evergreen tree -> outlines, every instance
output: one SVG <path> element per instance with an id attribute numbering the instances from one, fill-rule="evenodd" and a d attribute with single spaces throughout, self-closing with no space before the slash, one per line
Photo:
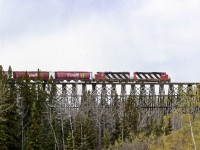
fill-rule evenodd
<path id="1" fill-rule="evenodd" d="M 27 130 L 26 136 L 27 136 L 26 144 L 26 148 L 28 149 L 32 147 L 32 148 L 37 149 L 44 149 L 46 136 L 48 135 L 48 131 L 46 130 L 45 115 L 45 104 L 47 96 L 47 94 L 44 89 L 42 81 L 40 79 L 40 74 L 38 69 L 38 74 L 35 83 L 37 84 L 32 84 L 31 88 L 32 100 L 33 102 L 31 110 L 31 118 L 30 125 Z"/>
<path id="2" fill-rule="evenodd" d="M 6 128 L 5 123 L 4 125 L 1 121 L 0 123 L 0 146 L 2 150 L 8 150 L 7 143 L 7 138 L 8 138 L 5 132 Z"/>
<path id="3" fill-rule="evenodd" d="M 44 125 L 40 117 L 40 115 L 36 105 L 36 102 L 33 102 L 33 105 L 31 109 L 32 110 L 31 113 L 31 124 L 27 130 L 26 134 L 26 138 L 25 149 L 32 150 L 36 150 L 34 149 L 40 150 L 44 149 L 43 147 L 44 137 L 43 133 Z"/>
<path id="4" fill-rule="evenodd" d="M 91 120 L 86 116 L 79 113 L 80 114 L 77 114 L 75 121 L 75 127 L 74 134 L 75 148 L 79 150 L 93 150 L 95 147 L 95 139 L 94 132 Z"/>
<path id="5" fill-rule="evenodd" d="M 66 140 L 66 149 L 69 150 L 74 150 L 73 140 L 74 140 L 71 132 L 69 132 Z"/>
<path id="6" fill-rule="evenodd" d="M 56 85 L 53 80 L 52 77 L 48 82 L 46 91 L 47 90 L 46 107 L 46 113 L 47 111 L 46 117 L 47 123 L 46 125 L 48 132 L 46 140 L 46 144 L 47 150 L 49 149 L 50 150 L 53 148 L 57 150 L 60 146 L 59 145 L 60 141 L 59 139 L 61 136 L 61 129 L 59 121 L 57 119 L 56 114 L 57 116 L 56 105 L 57 105 L 56 92 L 57 92 Z"/>
<path id="7" fill-rule="evenodd" d="M 164 120 L 162 116 L 159 121 L 159 124 L 157 124 L 155 132 L 156 136 L 160 136 L 164 133 L 163 129 L 164 125 Z"/>
<path id="8" fill-rule="evenodd" d="M 0 147 L 2 150 L 6 150 L 8 149 L 7 144 L 8 135 L 6 134 L 6 130 L 8 130 L 7 126 L 6 125 L 7 116 L 6 115 L 7 111 L 10 109 L 10 105 L 7 102 L 9 95 L 9 90 L 6 83 L 6 76 L 4 76 L 4 72 L 2 66 L 0 66 Z"/>
<path id="9" fill-rule="evenodd" d="M 171 117 L 168 118 L 168 123 L 165 129 L 165 135 L 169 135 L 172 130 Z"/>
<path id="10" fill-rule="evenodd" d="M 143 129 L 143 131 L 145 134 L 145 136 L 149 137 L 153 131 L 153 127 L 154 129 L 153 124 L 153 118 L 151 117 L 147 117 L 146 124 Z"/>
<path id="11" fill-rule="evenodd" d="M 111 142 L 113 145 L 115 141 L 119 139 L 121 131 L 120 128 L 121 123 L 120 125 L 120 119 L 118 111 L 119 111 L 119 103 L 118 96 L 116 95 L 113 103 L 113 107 L 114 121 L 115 125 L 114 123 L 114 131 L 112 133 L 111 138 Z"/>
<path id="12" fill-rule="evenodd" d="M 21 149 L 21 144 L 20 139 L 21 141 L 20 130 L 20 117 L 18 113 L 17 112 L 18 107 L 17 106 L 17 102 L 16 98 L 17 96 L 17 92 L 16 85 L 13 79 L 12 78 L 12 70 L 10 66 L 8 72 L 7 86 L 8 84 L 9 93 L 7 101 L 6 101 L 9 106 L 12 106 L 6 112 L 6 119 L 7 117 L 6 124 L 7 128 L 6 132 L 7 136 L 7 145 L 8 149 Z"/>
<path id="13" fill-rule="evenodd" d="M 22 142 L 22 149 L 23 149 L 25 144 L 25 148 L 33 146 L 41 149 L 45 144 L 42 144 L 36 140 L 40 139 L 40 140 L 45 143 L 45 138 L 48 134 L 48 132 L 45 127 L 46 126 L 45 117 L 45 112 L 46 108 L 45 106 L 47 95 L 46 91 L 44 90 L 42 81 L 40 79 L 39 69 L 38 71 L 38 75 L 35 82 L 31 84 L 29 77 L 27 73 L 25 74 L 24 78 L 17 81 L 17 85 L 19 86 L 19 96 L 18 100 L 19 106 L 19 111 L 21 118 L 21 124 L 22 138 L 21 136 Z M 34 134 L 35 138 L 32 137 Z M 40 135 L 35 135 L 38 133 Z"/>
<path id="14" fill-rule="evenodd" d="M 126 137 L 127 139 L 130 134 L 130 132 L 134 134 L 137 134 L 138 126 L 138 116 L 139 116 L 137 108 L 135 106 L 135 102 L 133 98 L 129 97 L 125 102 L 124 116 L 123 119 L 123 132 L 124 140 Z"/>
<path id="15" fill-rule="evenodd" d="M 7 79 L 5 75 L 4 77 L 4 72 L 2 66 L 0 66 L 0 122 L 2 122 L 6 120 L 8 118 L 5 118 L 6 112 L 8 110 L 9 106 L 7 102 L 9 95 L 9 90 L 6 83 L 7 81 Z"/>
<path id="16" fill-rule="evenodd" d="M 18 111 L 20 116 L 21 126 L 21 148 L 24 149 L 24 144 L 26 139 L 26 135 L 25 134 L 27 130 L 27 129 L 30 125 L 31 117 L 31 108 L 33 105 L 33 94 L 31 90 L 31 85 L 29 77 L 26 71 L 24 78 L 20 79 L 17 80 L 16 83 L 18 87 L 18 97 L 17 95 Z"/>
<path id="17" fill-rule="evenodd" d="M 111 143 L 110 137 L 111 139 L 110 135 L 110 131 L 109 133 L 108 129 L 105 129 L 103 135 L 102 141 L 102 145 L 103 149 L 108 149 Z"/>

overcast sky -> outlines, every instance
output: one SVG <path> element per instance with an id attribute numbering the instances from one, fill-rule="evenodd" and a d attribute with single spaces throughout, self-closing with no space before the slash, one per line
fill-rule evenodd
<path id="1" fill-rule="evenodd" d="M 99 71 L 163 71 L 168 73 L 171 77 L 173 81 L 180 81 L 185 82 L 189 81 L 200 82 L 200 0 L 0 0 L 0 63 L 6 71 L 10 64 L 14 70 L 36 70 L 39 68 L 45 71 L 90 71 L 94 72 Z"/>

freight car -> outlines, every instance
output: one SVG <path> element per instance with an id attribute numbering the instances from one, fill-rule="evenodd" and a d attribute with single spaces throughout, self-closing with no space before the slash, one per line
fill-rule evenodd
<path id="1" fill-rule="evenodd" d="M 90 72 L 71 72 L 63 71 L 61 72 L 55 72 L 55 80 L 61 81 L 65 80 L 70 81 L 72 80 L 77 81 L 79 80 L 82 81 L 90 80 L 92 77 L 92 73 Z"/>
<path id="2" fill-rule="evenodd" d="M 38 72 L 36 71 L 31 71 L 27 72 L 23 71 L 14 71 L 13 74 L 13 78 L 16 79 L 23 79 L 24 78 L 26 73 L 27 73 L 27 74 L 31 81 L 32 80 L 36 80 L 38 76 Z M 41 71 L 43 72 L 39 72 L 39 77 L 40 79 L 45 81 L 49 80 L 49 72 L 47 72 Z"/>

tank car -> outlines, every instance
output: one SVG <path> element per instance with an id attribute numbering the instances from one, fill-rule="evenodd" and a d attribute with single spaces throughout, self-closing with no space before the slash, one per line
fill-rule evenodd
<path id="1" fill-rule="evenodd" d="M 13 78 L 16 79 L 23 79 L 26 73 L 25 71 L 14 71 L 13 74 Z M 47 72 L 41 71 L 40 73 L 39 71 L 39 76 L 41 80 L 47 81 L 49 78 L 49 72 Z M 37 78 L 38 74 L 38 72 L 34 71 L 28 71 L 27 73 L 30 79 L 31 80 L 35 80 Z"/>
<path id="2" fill-rule="evenodd" d="M 76 81 L 80 80 L 83 81 L 90 80 L 92 77 L 92 72 L 85 72 L 87 71 L 83 72 L 71 71 L 70 72 L 66 71 L 58 71 L 60 72 L 55 72 L 55 80 L 60 81 L 66 80 L 69 81 L 73 80 Z"/>

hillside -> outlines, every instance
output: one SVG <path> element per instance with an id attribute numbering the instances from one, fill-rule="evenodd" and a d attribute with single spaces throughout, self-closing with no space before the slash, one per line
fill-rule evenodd
<path id="1" fill-rule="evenodd" d="M 153 134 L 148 138 L 140 134 L 134 141 L 130 143 L 128 142 L 124 142 L 120 148 L 115 147 L 114 149 L 127 150 L 137 149 L 138 150 L 147 150 L 145 149 L 152 150 L 194 150 L 195 148 L 191 132 L 191 126 L 194 135 L 194 139 L 196 144 L 196 149 L 199 149 L 200 147 L 200 113 L 198 113 L 195 117 L 195 121 L 193 121 L 190 127 L 189 119 L 193 118 L 192 117 L 192 116 L 185 115 L 185 114 L 181 116 L 183 125 L 180 129 L 173 131 L 168 135 L 163 135 L 159 137 L 155 137 Z"/>

